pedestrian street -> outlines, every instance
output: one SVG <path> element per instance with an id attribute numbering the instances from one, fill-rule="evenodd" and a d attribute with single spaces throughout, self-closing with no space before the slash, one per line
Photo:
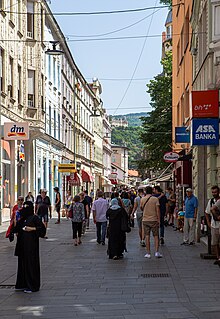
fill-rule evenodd
<path id="1" fill-rule="evenodd" d="M 40 239 L 41 263 L 41 291 L 30 294 L 13 291 L 16 278 L 17 259 L 14 255 L 15 241 L 11 243 L 4 238 L 5 232 L 0 233 L 0 319 L 49 318 L 58 319 L 78 318 L 99 319 L 146 319 L 181 318 L 216 319 L 220 317 L 220 267 L 213 264 L 213 260 L 204 260 L 200 258 L 200 252 L 206 252 L 206 247 L 202 244 L 197 244 L 193 246 L 180 246 L 184 235 L 170 227 L 165 227 L 165 245 L 159 248 L 164 257 L 160 259 L 155 259 L 152 240 L 152 259 L 144 259 L 145 249 L 139 245 L 137 224 L 127 236 L 127 251 L 123 260 L 109 260 L 106 252 L 107 246 L 97 245 L 96 240 L 95 227 L 92 222 L 90 228 L 82 238 L 82 245 L 75 247 L 71 238 L 72 234 L 71 223 L 63 218 L 60 224 L 55 225 L 55 218 L 49 222 L 48 239 Z"/>

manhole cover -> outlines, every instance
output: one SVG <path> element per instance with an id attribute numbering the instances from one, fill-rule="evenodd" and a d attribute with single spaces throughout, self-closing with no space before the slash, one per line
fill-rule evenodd
<path id="1" fill-rule="evenodd" d="M 15 285 L 0 285 L 0 289 L 14 289 L 15 287 Z"/>
<path id="2" fill-rule="evenodd" d="M 144 273 L 146 274 L 141 274 L 140 277 L 147 278 L 165 278 L 169 277 L 169 274 L 167 273 Z"/>

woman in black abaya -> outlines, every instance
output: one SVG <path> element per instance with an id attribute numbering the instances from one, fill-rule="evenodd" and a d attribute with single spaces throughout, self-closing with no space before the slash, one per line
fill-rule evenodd
<path id="1" fill-rule="evenodd" d="M 108 251 L 109 259 L 113 259 L 116 260 L 120 258 L 123 258 L 123 253 L 126 249 L 126 236 L 125 232 L 121 230 L 122 226 L 122 218 L 126 218 L 128 222 L 128 217 L 126 212 L 124 208 L 118 205 L 118 201 L 117 198 L 113 198 L 110 203 L 110 207 L 107 211 L 106 216 L 109 221 L 108 234 Z"/>
<path id="2" fill-rule="evenodd" d="M 35 292 L 39 290 L 40 286 L 40 270 L 39 247 L 39 237 L 44 237 L 46 233 L 46 229 L 44 225 L 37 215 L 34 215 L 34 207 L 32 202 L 27 201 L 23 205 L 21 212 L 21 217 L 19 221 L 14 221 L 15 228 L 14 229 L 14 233 L 17 233 L 17 241 L 15 251 L 15 256 L 18 256 L 18 260 L 17 279 L 15 287 L 16 290 L 22 290 L 27 293 Z"/>

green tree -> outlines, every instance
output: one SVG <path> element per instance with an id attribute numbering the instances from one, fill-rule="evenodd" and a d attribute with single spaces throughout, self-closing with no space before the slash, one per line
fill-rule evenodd
<path id="1" fill-rule="evenodd" d="M 163 73 L 154 77 L 147 86 L 148 90 L 146 91 L 150 94 L 151 100 L 152 111 L 150 112 L 148 117 L 142 117 L 143 127 L 141 135 L 141 139 L 144 144 L 144 150 L 143 155 L 138 165 L 139 169 L 159 169 L 167 166 L 167 163 L 163 161 L 163 156 L 165 152 L 171 150 L 172 133 L 172 52 L 170 51 L 166 53 L 164 60 L 163 58 L 161 62 L 163 69 Z"/>
<path id="2" fill-rule="evenodd" d="M 172 0 L 160 0 L 160 3 L 163 4 L 172 6 Z"/>
<path id="3" fill-rule="evenodd" d="M 143 145 L 140 136 L 142 129 L 141 127 L 130 127 L 130 126 L 125 128 L 121 127 L 114 127 L 112 130 L 112 138 L 111 140 L 112 144 L 121 145 L 127 146 L 129 150 L 128 151 L 129 156 L 128 158 L 129 162 L 128 163 L 129 169 L 137 169 L 137 163 L 140 157 L 143 150 Z"/>

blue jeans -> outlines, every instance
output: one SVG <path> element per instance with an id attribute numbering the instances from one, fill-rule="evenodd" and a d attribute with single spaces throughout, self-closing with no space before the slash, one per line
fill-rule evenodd
<path id="1" fill-rule="evenodd" d="M 107 225 L 107 221 L 105 222 L 96 222 L 97 237 L 97 241 L 98 243 L 105 242 L 106 233 Z"/>
<path id="2" fill-rule="evenodd" d="M 164 222 L 165 212 L 160 212 L 160 237 L 164 237 Z"/>

